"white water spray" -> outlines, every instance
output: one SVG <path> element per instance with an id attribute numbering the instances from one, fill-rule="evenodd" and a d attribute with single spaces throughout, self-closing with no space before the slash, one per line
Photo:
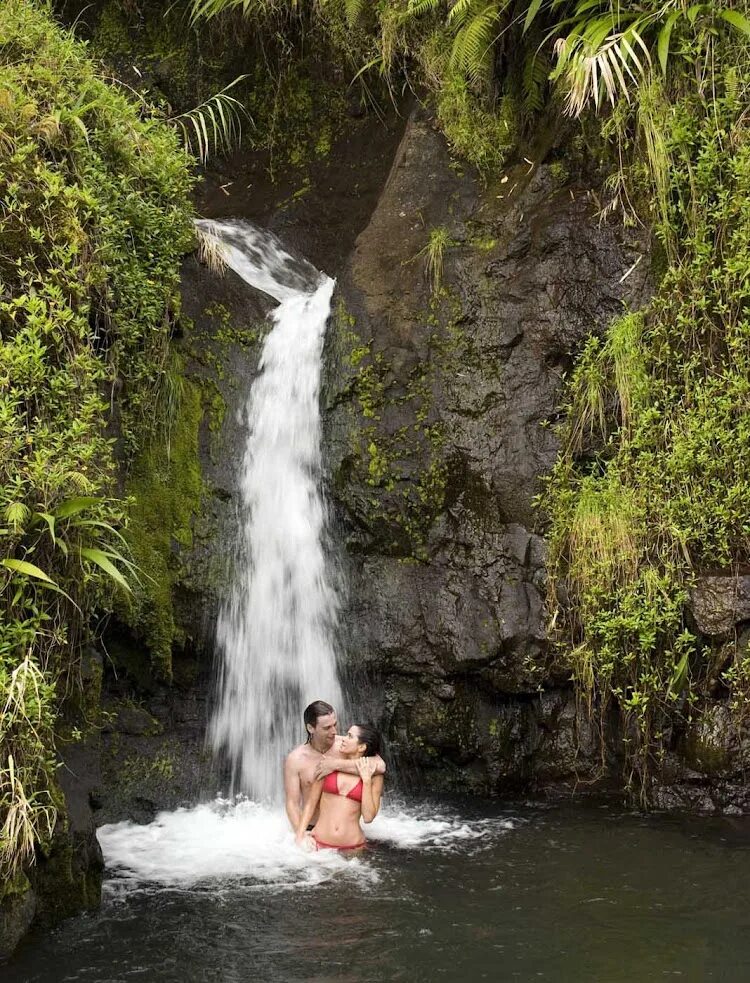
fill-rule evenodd
<path id="1" fill-rule="evenodd" d="M 217 706 L 210 727 L 211 742 L 230 757 L 235 787 L 257 801 L 242 797 L 161 813 L 147 826 L 126 822 L 101 827 L 98 834 L 110 873 L 109 891 L 128 894 L 134 887 L 191 889 L 203 884 L 242 881 L 247 890 L 279 891 L 351 878 L 368 890 L 380 877 L 370 858 L 346 858 L 331 850 L 310 854 L 297 849 L 283 809 L 260 800 L 281 799 L 283 757 L 301 738 L 301 711 L 311 699 L 322 698 L 342 706 L 332 638 L 338 604 L 326 572 L 323 539 L 325 512 L 319 489 L 320 460 L 318 403 L 321 350 L 334 282 L 284 252 L 275 238 L 241 223 L 198 223 L 220 240 L 221 255 L 244 280 L 278 300 L 261 358 L 260 370 L 245 407 L 249 436 L 242 464 L 242 519 L 233 584 L 220 615 L 217 637 L 222 659 Z M 368 828 L 368 837 L 394 848 L 447 851 L 480 849 L 514 827 L 513 820 L 467 820 L 434 806 L 401 808 L 391 805 Z"/>
<path id="2" fill-rule="evenodd" d="M 232 770 L 233 790 L 259 800 L 282 798 L 282 757 L 302 739 L 302 709 L 315 698 L 342 705 L 333 640 L 337 606 L 336 596 L 327 573 L 323 543 L 325 512 L 320 490 L 320 443 L 319 394 L 322 345 L 335 281 L 286 253 L 274 236 L 239 222 L 198 222 L 199 226 L 218 240 L 221 257 L 244 280 L 280 302 L 270 316 L 272 327 L 261 350 L 260 374 L 251 388 L 245 409 L 248 438 L 241 470 L 242 513 L 233 582 L 218 617 L 217 642 L 221 663 L 217 703 L 208 734 L 214 749 L 227 754 Z"/>

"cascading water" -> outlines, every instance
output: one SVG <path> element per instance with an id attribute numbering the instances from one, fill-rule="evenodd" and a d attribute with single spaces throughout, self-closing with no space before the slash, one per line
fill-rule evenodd
<path id="1" fill-rule="evenodd" d="M 281 766 L 284 755 L 301 740 L 301 709 L 315 698 L 342 704 L 333 640 L 337 598 L 327 573 L 323 541 L 325 512 L 320 490 L 320 426 L 318 405 L 322 348 L 334 281 L 286 253 L 274 236 L 239 222 L 199 222 L 206 232 L 218 240 L 221 257 L 242 279 L 280 302 L 270 316 L 272 327 L 264 343 L 257 377 L 250 392 L 245 409 L 248 438 L 241 470 L 242 515 L 233 582 L 219 616 L 216 639 L 221 660 L 216 706 L 208 735 L 215 750 L 225 752 L 231 765 L 233 790 L 257 799 L 281 799 Z"/>
<path id="2" fill-rule="evenodd" d="M 233 580 L 218 622 L 217 639 L 221 660 L 216 704 L 208 739 L 230 759 L 236 796 L 160 814 L 146 827 L 127 821 L 100 827 L 98 834 L 110 873 L 109 890 L 129 892 L 135 885 L 166 885 L 187 889 L 205 882 L 242 881 L 269 892 L 319 884 L 335 877 L 371 887 L 380 877 L 365 859 L 345 859 L 332 849 L 310 854 L 296 848 L 281 802 L 283 757 L 302 737 L 301 709 L 317 697 L 343 707 L 333 641 L 337 609 L 336 593 L 327 574 L 323 542 L 325 511 L 320 492 L 320 430 L 318 406 L 321 352 L 334 282 L 285 252 L 274 237 L 241 222 L 198 222 L 199 226 L 215 239 L 222 258 L 246 281 L 277 300 L 255 380 L 244 410 L 249 435 L 241 468 L 242 513 Z M 434 808 L 395 810 L 392 802 L 368 828 L 368 837 L 405 849 L 455 850 L 468 843 L 491 842 L 513 827 L 506 820 L 468 823 Z"/>

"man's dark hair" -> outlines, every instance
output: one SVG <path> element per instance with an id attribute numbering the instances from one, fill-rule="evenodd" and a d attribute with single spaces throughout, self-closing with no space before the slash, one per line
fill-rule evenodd
<path id="1" fill-rule="evenodd" d="M 315 728 L 318 718 L 334 713 L 334 708 L 326 702 L 321 700 L 316 700 L 306 707 L 303 714 L 307 742 L 310 743 L 311 735 L 307 727 L 309 725 Z"/>
<path id="2" fill-rule="evenodd" d="M 381 737 L 378 731 L 372 725 L 366 724 L 356 724 L 359 737 L 359 743 L 367 745 L 364 754 L 365 757 L 375 756 L 380 754 L 381 746 Z"/>

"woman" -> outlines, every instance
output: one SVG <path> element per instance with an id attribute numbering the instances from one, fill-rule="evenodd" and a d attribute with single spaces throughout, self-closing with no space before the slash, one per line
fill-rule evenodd
<path id="1" fill-rule="evenodd" d="M 371 823 L 379 811 L 383 786 L 383 776 L 375 773 L 376 763 L 374 757 L 380 750 L 380 737 L 375 729 L 367 725 L 353 725 L 343 738 L 338 753 L 341 757 L 355 760 L 360 778 L 336 771 L 313 784 L 297 829 L 296 838 L 298 845 L 309 841 L 314 849 L 357 850 L 366 844 L 360 825 L 360 817 L 366 823 Z M 305 832 L 319 805 L 320 809 L 319 818 L 311 834 Z"/>

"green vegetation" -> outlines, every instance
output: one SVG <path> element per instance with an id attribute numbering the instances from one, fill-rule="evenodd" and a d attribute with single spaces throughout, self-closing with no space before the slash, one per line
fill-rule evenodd
<path id="1" fill-rule="evenodd" d="M 459 354 L 455 326 L 449 318 L 455 312 L 453 303 L 444 288 L 431 299 L 431 309 L 423 315 L 430 328 L 430 357 L 413 369 L 404 391 L 396 396 L 388 379 L 389 368 L 381 352 L 373 352 L 371 344 L 363 344 L 356 332 L 354 319 L 340 302 L 336 317 L 336 335 L 350 373 L 351 412 L 358 416 L 349 456 L 345 462 L 346 482 L 353 476 L 368 489 L 364 512 L 370 531 L 379 539 L 385 551 L 406 560 L 427 560 L 427 535 L 444 502 L 448 473 L 444 450 L 446 428 L 432 413 L 432 393 L 438 378 L 455 371 Z M 396 407 L 398 424 L 386 425 L 384 417 Z"/>
<path id="2" fill-rule="evenodd" d="M 309 187 L 308 165 L 327 156 L 345 118 L 346 88 L 338 74 L 326 70 L 327 59 L 319 57 L 320 33 L 312 35 L 287 3 L 246 5 L 246 16 L 230 10 L 207 22 L 203 17 L 191 19 L 191 0 L 179 0 L 167 6 L 155 0 L 144 0 L 135 5 L 109 0 L 100 6 L 81 5 L 81 21 L 89 23 L 93 49 L 106 60 L 116 75 L 158 105 L 166 117 L 178 126 L 198 158 L 205 161 L 206 149 L 219 154 L 240 143 L 265 153 L 269 173 L 274 180 L 283 168 L 300 170 L 301 191 Z"/>
<path id="3" fill-rule="evenodd" d="M 3 560 L 0 572 L 0 880 L 9 884 L 36 849 L 48 846 L 61 800 L 55 786 L 55 735 L 61 703 L 74 704 L 82 686 L 79 669 L 95 613 L 107 610 L 134 570 L 119 530 L 125 519 L 125 508 L 115 492 L 115 432 L 120 456 L 127 460 L 154 435 L 164 400 L 169 333 L 178 310 L 179 257 L 192 245 L 190 164 L 174 133 L 148 111 L 99 78 L 83 46 L 54 24 L 46 3 L 6 0 L 0 25 L 0 536 Z M 111 420 L 109 410 L 116 395 L 118 416 Z"/>
<path id="4" fill-rule="evenodd" d="M 178 313 L 179 258 L 192 246 L 190 156 L 178 145 L 180 131 L 201 158 L 236 138 L 242 105 L 254 122 L 244 129 L 253 147 L 267 151 L 272 174 L 281 163 L 301 168 L 329 153 L 344 116 L 346 84 L 356 79 L 362 101 L 373 105 L 409 86 L 428 102 L 454 151 L 488 179 L 553 116 L 584 117 L 609 152 L 609 210 L 652 227 L 663 259 L 655 297 L 645 310 L 627 313 L 586 344 L 570 381 L 561 455 L 542 498 L 552 541 L 550 605 L 561 659 L 569 660 L 584 705 L 602 719 L 613 704 L 620 710 L 630 786 L 645 797 L 665 750 L 683 732 L 717 675 L 716 657 L 685 618 L 690 587 L 701 570 L 735 570 L 750 560 L 750 364 L 750 30 L 745 3 L 612 5 L 608 0 L 377 0 L 184 0 L 196 16 L 188 24 L 179 5 L 149 8 L 142 50 L 135 50 L 126 7 L 105 3 L 92 42 L 112 63 L 136 54 L 173 83 L 177 112 L 163 101 L 158 108 L 99 76 L 84 47 L 56 25 L 44 0 L 5 0 L 0 28 L 0 540 L 0 878 L 16 891 L 35 852 L 49 845 L 61 805 L 54 774 L 62 709 L 84 705 L 81 658 L 96 615 L 116 609 L 144 642 L 161 677 L 170 678 L 172 645 L 179 637 L 171 597 L 180 562 L 172 547 L 189 547 L 203 490 L 197 462 L 198 433 L 205 412 L 214 430 L 225 409 L 218 389 L 187 379 L 168 341 Z M 444 504 L 448 475 L 443 430 L 430 405 L 437 372 L 452 373 L 465 351 L 455 335 L 459 313 L 443 283 L 444 258 L 454 244 L 443 227 L 432 229 L 420 256 L 432 289 L 430 356 L 395 396 L 382 355 L 356 337 L 345 311 L 339 321 L 350 350 L 351 394 L 361 425 L 348 464 L 370 494 L 368 520 L 389 550 L 407 560 L 425 559 L 427 533 Z M 739 718 L 750 707 L 750 653 L 725 651 L 717 673 Z M 248 32 L 236 50 L 257 53 L 230 96 L 223 53 L 239 24 Z M 553 178 L 564 183 L 572 158 L 556 161 Z M 324 74 L 311 66 L 323 53 L 331 67 Z M 494 238 L 468 244 L 491 251 Z M 311 187 L 305 178 L 291 200 Z"/>
<path id="5" fill-rule="evenodd" d="M 453 244 L 448 230 L 443 227 L 438 227 L 431 230 L 428 242 L 418 255 L 424 257 L 425 273 L 430 283 L 433 296 L 438 296 L 442 281 L 445 250 Z"/>
<path id="6" fill-rule="evenodd" d="M 130 516 L 126 536 L 142 582 L 123 601 L 125 618 L 148 649 L 157 677 L 170 680 L 172 646 L 179 636 L 173 615 L 172 589 L 180 569 L 179 551 L 173 550 L 173 543 L 184 550 L 193 544 L 192 518 L 200 511 L 203 484 L 198 456 L 199 430 L 204 413 L 202 388 L 184 377 L 182 366 L 177 360 L 170 370 L 176 390 L 171 418 L 163 433 L 151 438 L 134 460 L 125 490 L 131 498 Z"/>
<path id="7" fill-rule="evenodd" d="M 750 302 L 750 132 L 748 128 L 750 51 L 741 17 L 719 11 L 707 24 L 703 7 L 691 27 L 674 12 L 672 42 L 682 27 L 674 59 L 664 43 L 659 58 L 666 73 L 637 76 L 638 98 L 627 102 L 615 86 L 616 107 L 605 130 L 617 144 L 623 167 L 614 186 L 618 194 L 652 223 L 668 264 L 652 303 L 642 312 L 626 314 L 586 345 L 571 380 L 568 418 L 562 432 L 563 450 L 542 502 L 551 519 L 552 580 L 565 585 L 565 603 L 551 599 L 564 658 L 569 651 L 574 678 L 592 710 L 603 716 L 612 700 L 620 708 L 630 784 L 645 800 L 664 753 L 698 711 L 716 670 L 714 653 L 691 629 L 685 613 L 690 587 L 700 570 L 734 571 L 750 558 L 750 320 L 747 314 Z M 729 648 L 718 671 L 739 717 L 747 712 L 750 683 L 748 655 Z"/>

